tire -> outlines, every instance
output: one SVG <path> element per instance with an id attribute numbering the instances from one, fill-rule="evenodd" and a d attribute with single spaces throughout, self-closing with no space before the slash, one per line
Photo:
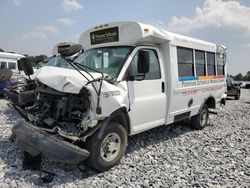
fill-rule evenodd
<path id="1" fill-rule="evenodd" d="M 234 96 L 235 100 L 239 100 L 240 98 L 240 92 L 237 92 L 237 93 L 235 97 Z"/>
<path id="2" fill-rule="evenodd" d="M 194 129 L 199 130 L 200 130 L 207 126 L 209 116 L 209 112 L 208 107 L 205 103 L 199 113 L 191 118 L 191 124 Z"/>
<path id="3" fill-rule="evenodd" d="M 89 158 L 86 161 L 88 165 L 96 169 L 97 170 L 102 172 L 108 170 L 114 166 L 120 163 L 120 161 L 124 154 L 126 150 L 127 144 L 127 133 L 125 129 L 120 123 L 116 122 L 111 122 L 107 127 L 100 139 L 98 139 L 98 137 L 99 131 L 98 131 L 87 140 L 86 147 L 87 150 L 89 150 L 90 154 Z"/>

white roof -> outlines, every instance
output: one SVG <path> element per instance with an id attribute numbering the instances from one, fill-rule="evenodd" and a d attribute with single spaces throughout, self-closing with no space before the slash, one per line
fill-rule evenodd
<path id="1" fill-rule="evenodd" d="M 174 45 L 193 48 L 208 51 L 216 51 L 216 44 L 210 42 L 204 41 L 189 37 L 170 32 L 163 29 L 157 27 L 136 22 L 130 22 L 124 21 L 122 22 L 115 22 L 97 26 L 86 31 L 80 36 L 79 42 L 85 50 L 90 48 L 94 48 L 106 46 L 132 45 L 143 45 L 147 44 L 152 45 L 159 45 L 165 42 L 170 41 L 171 44 Z M 91 32 L 99 31 L 107 28 L 112 28 L 117 26 L 119 29 L 119 41 L 115 42 L 111 42 L 91 45 L 91 38 L 90 36 Z"/>
<path id="2" fill-rule="evenodd" d="M 19 59 L 24 57 L 26 57 L 20 54 L 10 53 L 4 52 L 0 52 L 0 58 L 6 58 L 15 59 Z"/>

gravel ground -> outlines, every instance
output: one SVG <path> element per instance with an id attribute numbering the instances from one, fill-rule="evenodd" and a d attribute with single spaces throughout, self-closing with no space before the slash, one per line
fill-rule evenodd
<path id="1" fill-rule="evenodd" d="M 250 187 L 250 92 L 247 90 L 242 90 L 242 95 L 240 100 L 227 100 L 226 106 L 217 108 L 218 115 L 210 115 L 211 125 L 200 131 L 196 131 L 192 129 L 185 123 L 180 123 L 173 125 L 160 127 L 129 138 L 129 142 L 126 155 L 122 159 L 121 164 L 104 173 L 99 173 L 82 165 L 78 166 L 66 165 L 48 161 L 45 157 L 42 160 L 42 169 L 51 172 L 55 174 L 54 179 L 49 183 L 43 183 L 48 174 L 41 171 L 22 170 L 22 161 L 23 155 L 16 145 L 10 142 L 11 128 L 19 117 L 12 109 L 7 106 L 7 101 L 0 99 L 0 187 L 108 187 L 214 187 Z"/>

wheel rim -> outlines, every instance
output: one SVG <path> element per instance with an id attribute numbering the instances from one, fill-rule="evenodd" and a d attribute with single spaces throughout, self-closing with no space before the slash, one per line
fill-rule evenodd
<path id="1" fill-rule="evenodd" d="M 112 161 L 119 153 L 121 146 L 121 140 L 120 136 L 116 133 L 109 133 L 104 139 L 101 145 L 101 151 L 100 149 L 101 158 L 105 161 Z"/>
<path id="2" fill-rule="evenodd" d="M 204 108 L 204 110 L 202 110 L 200 117 L 200 124 L 203 126 L 205 126 L 207 121 L 207 112 Z"/>

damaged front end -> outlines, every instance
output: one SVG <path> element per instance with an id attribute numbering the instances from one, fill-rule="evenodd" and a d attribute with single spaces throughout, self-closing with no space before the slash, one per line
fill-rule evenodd
<path id="1" fill-rule="evenodd" d="M 21 120 L 13 127 L 12 132 L 19 147 L 33 156 L 37 156 L 41 153 L 51 160 L 54 161 L 72 164 L 78 164 L 84 160 L 90 155 L 88 151 L 61 139 L 57 138 L 54 136 L 49 134 L 45 131 L 31 125 L 25 121 Z"/>
<path id="2" fill-rule="evenodd" d="M 109 123 L 113 120 L 117 121 L 116 126 L 112 131 L 120 133 L 120 137 L 126 137 L 127 133 L 125 128 L 128 122 L 124 114 L 120 115 L 120 109 L 126 109 L 129 104 L 128 99 L 126 82 L 117 82 L 116 77 L 121 69 L 117 65 L 122 66 L 132 48 L 128 47 L 116 47 L 112 48 L 94 49 L 82 54 L 74 61 L 62 56 L 69 53 L 64 52 L 61 56 L 57 56 L 29 77 L 33 87 L 23 90 L 16 95 L 16 104 L 12 99 L 10 103 L 25 120 L 20 121 L 12 128 L 13 137 L 23 151 L 34 157 L 42 154 L 52 161 L 74 164 L 80 163 L 90 156 L 89 160 L 92 166 L 97 169 L 108 169 L 119 162 L 123 154 L 116 154 L 125 150 L 116 150 L 115 154 L 117 155 L 112 162 L 108 161 L 104 162 L 105 168 L 97 168 L 94 164 L 93 156 L 98 158 L 101 154 L 99 150 L 103 150 L 110 155 L 113 151 L 110 143 L 105 141 Z M 109 59 L 105 59 L 106 63 L 102 63 L 103 67 L 98 64 L 94 67 L 90 65 L 91 59 L 99 59 L 100 55 L 106 55 L 110 53 Z M 108 146 L 96 148 L 93 144 L 97 142 L 101 143 L 103 142 Z M 125 51 L 121 61 L 116 61 L 120 58 L 119 51 Z M 24 70 L 30 70 L 28 64 L 24 62 Z M 122 126 L 119 122 L 126 124 L 121 128 L 122 134 L 117 128 Z M 126 145 L 126 138 L 123 144 L 121 143 L 124 149 Z M 60 65 L 54 65 L 57 60 Z M 71 48 L 67 51 L 71 52 Z M 111 58 L 115 53 L 116 55 Z"/>
<path id="3" fill-rule="evenodd" d="M 35 90 L 30 91 L 19 96 L 24 107 L 13 106 L 25 120 L 20 121 L 13 127 L 12 132 L 16 142 L 18 143 L 19 147 L 33 156 L 35 156 L 41 153 L 53 161 L 62 162 L 72 164 L 77 164 L 83 161 L 89 156 L 89 152 L 83 148 L 84 143 L 86 138 L 94 132 L 99 126 L 95 126 L 98 122 L 92 117 L 91 104 L 90 100 L 91 94 L 87 88 L 83 87 L 79 94 L 64 93 L 56 90 L 42 83 L 38 82 Z"/>

